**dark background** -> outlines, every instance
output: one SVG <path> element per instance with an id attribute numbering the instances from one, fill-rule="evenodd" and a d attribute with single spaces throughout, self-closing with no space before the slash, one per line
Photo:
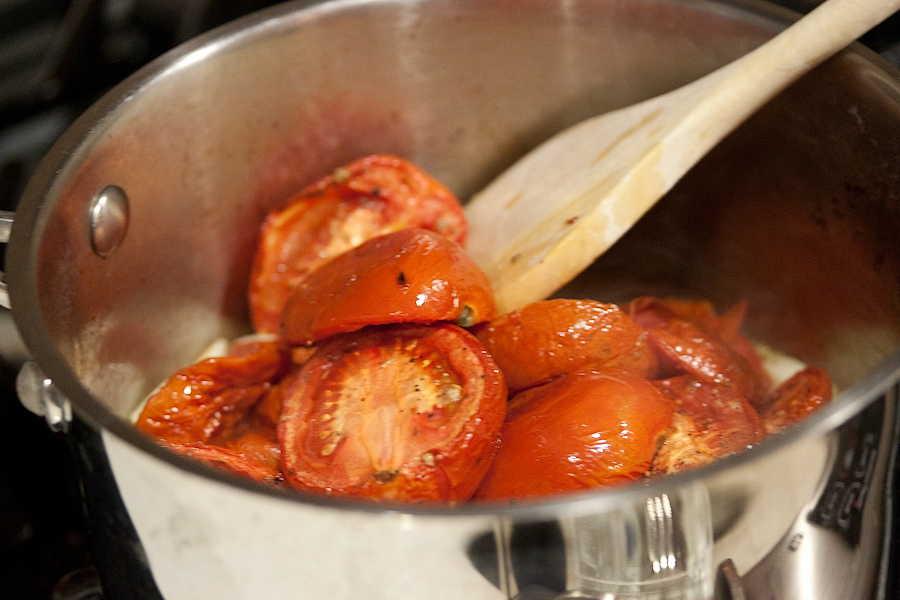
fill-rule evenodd
<path id="1" fill-rule="evenodd" d="M 0 210 L 13 210 L 30 175 L 54 141 L 76 117 L 109 88 L 161 53 L 204 31 L 276 2 L 255 0 L 0 0 Z M 0 424 L 6 433 L 0 438 L 0 600 L 97 600 L 99 596 L 90 550 L 88 528 L 66 438 L 49 430 L 43 419 L 25 411 L 15 395 L 15 375 L 26 354 L 7 314 L 0 309 Z M 900 18 L 892 18 L 861 40 L 896 65 L 900 63 Z M 815 0 L 782 0 L 777 3 L 804 13 L 816 4 Z"/>

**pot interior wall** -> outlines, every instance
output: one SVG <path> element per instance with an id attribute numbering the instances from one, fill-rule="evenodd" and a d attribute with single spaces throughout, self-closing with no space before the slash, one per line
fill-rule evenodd
<path id="1" fill-rule="evenodd" d="M 900 170 L 900 87 L 877 72 L 860 56 L 845 55 L 826 64 L 788 90 L 738 130 L 685 177 L 625 238 L 559 295 L 590 294 L 619 302 L 643 294 L 669 294 L 712 299 L 721 310 L 746 299 L 748 309 L 746 331 L 752 338 L 829 371 L 836 385 L 843 390 L 866 376 L 896 348 L 900 331 L 900 297 L 898 293 L 898 174 Z"/>
<path id="2" fill-rule="evenodd" d="M 212 339 L 247 331 L 245 288 L 259 225 L 268 210 L 283 205 L 292 192 L 338 165 L 368 153 L 394 153 L 417 162 L 466 198 L 526 150 L 569 123 L 675 88 L 752 49 L 780 27 L 773 21 L 714 2 L 436 0 L 429 2 L 368 3 L 351 12 L 346 4 L 331 5 L 301 17 L 272 11 L 272 19 L 206 48 L 163 59 L 161 72 L 145 71 L 119 88 L 97 112 L 109 112 L 63 165 L 52 184 L 34 247 L 39 311 L 53 345 L 86 388 L 111 412 L 123 418 L 162 378 L 191 361 Z M 648 292 L 704 295 L 722 307 L 747 298 L 749 334 L 830 371 L 841 388 L 860 380 L 894 349 L 900 336 L 896 189 L 900 140 L 897 84 L 858 55 L 846 55 L 812 74 L 757 116 L 704 161 L 630 234 L 564 293 L 613 301 Z M 93 195 L 111 183 L 122 187 L 130 201 L 130 227 L 121 248 L 105 259 L 92 253 L 85 221 Z"/>

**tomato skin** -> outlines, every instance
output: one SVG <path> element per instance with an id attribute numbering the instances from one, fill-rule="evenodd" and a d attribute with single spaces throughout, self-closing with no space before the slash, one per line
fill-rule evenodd
<path id="1" fill-rule="evenodd" d="M 710 302 L 706 301 L 638 297 L 628 305 L 628 313 L 650 333 L 652 343 L 680 369 L 713 383 L 721 382 L 724 378 L 739 387 L 741 393 L 758 410 L 763 409 L 767 401 L 767 391 L 771 386 L 771 380 L 753 346 L 739 331 L 747 308 L 745 302 L 738 303 L 719 317 Z"/>
<path id="2" fill-rule="evenodd" d="M 701 381 L 716 384 L 734 385 L 737 389 L 736 393 L 747 399 L 755 407 L 764 405 L 767 401 L 767 381 L 761 381 L 752 367 L 713 334 L 703 331 L 694 324 L 674 317 L 664 327 L 647 329 L 651 343 L 681 371 L 689 374 Z"/>
<path id="3" fill-rule="evenodd" d="M 649 470 L 659 436 L 670 425 L 675 409 L 674 403 L 648 381 L 622 371 L 585 369 L 570 373 L 541 386 L 528 389 L 513 396 L 501 433 L 500 449 L 475 497 L 479 499 L 506 499 L 525 498 L 623 483 L 640 478 Z"/>
<path id="4" fill-rule="evenodd" d="M 807 367 L 794 375 L 775 389 L 772 394 L 773 401 L 770 408 L 763 413 L 763 419 L 767 433 L 772 434 L 779 433 L 817 411 L 831 400 L 833 392 L 832 381 L 825 370 L 814 367 Z"/>
<path id="5" fill-rule="evenodd" d="M 615 305 L 589 300 L 554 299 L 531 304 L 501 316 L 475 330 L 477 336 L 501 367 L 511 390 L 519 390 L 543 383 L 552 378 L 592 364 L 596 367 L 614 368 L 649 377 L 656 373 L 657 361 L 653 349 L 649 347 L 646 331 Z"/>
<path id="6" fill-rule="evenodd" d="M 309 275 L 297 288 L 285 306 L 282 324 L 282 337 L 291 344 L 310 344 L 337 333 L 353 331 L 368 325 L 379 325 L 404 322 L 424 323 L 465 319 L 465 326 L 494 317 L 496 309 L 490 283 L 486 276 L 458 245 L 429 230 L 412 228 L 373 238 L 333 259 Z"/>
<path id="7" fill-rule="evenodd" d="M 353 162 L 306 188 L 293 197 L 284 209 L 270 213 L 262 226 L 260 240 L 253 262 L 248 293 L 253 324 L 257 332 L 277 333 L 283 308 L 294 289 L 314 270 L 332 258 L 373 237 L 409 227 L 431 229 L 460 244 L 464 243 L 468 227 L 461 206 L 453 193 L 412 164 L 394 156 L 374 155 Z"/>
<path id="8" fill-rule="evenodd" d="M 698 380 L 688 374 L 653 383 L 676 402 L 678 411 L 654 459 L 651 473 L 671 474 L 704 465 L 724 456 L 744 451 L 760 441 L 765 435 L 762 419 L 750 403 L 737 393 L 735 386 Z"/>
<path id="9" fill-rule="evenodd" d="M 260 343 L 258 350 L 246 355 L 207 359 L 178 371 L 147 402 L 136 424 L 139 430 L 172 443 L 209 442 L 215 437 L 228 437 L 228 431 L 239 425 L 245 415 L 272 387 L 272 382 L 284 375 L 289 367 L 289 354 L 279 342 Z"/>
<path id="10" fill-rule="evenodd" d="M 431 326 L 409 325 L 370 327 L 354 333 L 335 336 L 324 342 L 284 393 L 284 412 L 278 429 L 286 478 L 296 489 L 384 500 L 411 501 L 460 501 L 468 499 L 480 483 L 496 449 L 496 439 L 505 415 L 507 390 L 500 370 L 472 335 L 455 325 L 441 324 Z"/>
<path id="11" fill-rule="evenodd" d="M 272 465 L 272 461 L 253 454 L 249 455 L 242 451 L 219 447 L 199 442 L 176 443 L 164 442 L 164 446 L 176 452 L 214 467 L 236 475 L 246 477 L 266 485 L 280 485 L 283 481 L 283 477 L 280 471 Z"/>

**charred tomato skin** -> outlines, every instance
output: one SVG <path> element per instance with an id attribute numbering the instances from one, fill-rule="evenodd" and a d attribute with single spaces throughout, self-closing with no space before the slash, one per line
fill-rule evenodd
<path id="1" fill-rule="evenodd" d="M 656 372 L 656 356 L 648 345 L 646 332 L 616 305 L 587 300 L 555 299 L 533 303 L 501 316 L 476 328 L 475 333 L 503 370 L 510 390 L 519 390 L 546 382 L 554 377 L 582 368 L 589 364 L 599 367 L 618 369 L 649 377 Z"/>
<path id="2" fill-rule="evenodd" d="M 285 306 L 281 329 L 283 338 L 290 344 L 310 344 L 337 333 L 353 331 L 368 325 L 379 325 L 405 322 L 426 323 L 446 321 L 468 326 L 493 317 L 496 309 L 489 280 L 459 245 L 430 230 L 411 228 L 373 238 L 331 260 L 309 275 L 297 288 Z"/>
<path id="3" fill-rule="evenodd" d="M 541 386 L 530 388 L 513 396 L 501 433 L 500 449 L 474 498 L 488 500 L 526 498 L 624 483 L 640 478 L 649 470 L 660 434 L 670 425 L 675 409 L 674 403 L 648 381 L 623 371 L 583 369 L 568 374 Z"/>
<path id="4" fill-rule="evenodd" d="M 432 230 L 462 245 L 467 235 L 467 226 L 461 205 L 451 191 L 414 165 L 398 157 L 387 155 L 371 155 L 335 170 L 333 174 L 309 186 L 290 199 L 286 207 L 269 214 L 262 225 L 259 241 L 252 265 L 248 294 L 253 325 L 257 332 L 277 333 L 283 308 L 295 288 L 310 273 L 329 260 L 373 237 L 409 227 L 417 227 Z"/>
<path id="5" fill-rule="evenodd" d="M 507 389 L 500 370 L 474 336 L 455 325 L 384 325 L 330 338 L 321 345 L 284 394 L 284 411 L 278 428 L 286 480 L 299 490 L 391 501 L 465 501 L 475 492 L 496 451 L 496 440 L 505 415 Z"/>

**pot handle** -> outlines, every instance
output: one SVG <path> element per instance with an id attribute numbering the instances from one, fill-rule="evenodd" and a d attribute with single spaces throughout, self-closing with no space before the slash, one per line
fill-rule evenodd
<path id="1" fill-rule="evenodd" d="M 8 243 L 14 219 L 14 213 L 9 211 L 0 211 L 0 243 Z M 5 272 L 0 271 L 0 304 L 3 308 L 10 309 L 11 307 L 7 286 L 5 279 Z"/>

